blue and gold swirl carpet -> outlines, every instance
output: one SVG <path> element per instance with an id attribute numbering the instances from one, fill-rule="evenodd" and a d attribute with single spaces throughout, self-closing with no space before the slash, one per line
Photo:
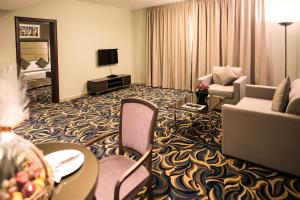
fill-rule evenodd
<path id="1" fill-rule="evenodd" d="M 209 116 L 201 115 L 191 117 L 195 118 L 190 121 L 190 114 L 183 112 L 177 112 L 179 126 L 173 127 L 173 113 L 166 108 L 176 99 L 183 96 L 184 91 L 153 88 L 138 85 L 134 85 L 128 88 L 97 96 L 87 96 L 58 104 L 52 104 L 50 96 L 50 86 L 29 91 L 30 102 L 30 119 L 14 131 L 34 143 L 58 141 L 70 142 L 83 144 L 97 135 L 107 133 L 113 130 L 118 130 L 119 118 L 119 107 L 121 98 L 137 96 L 148 100 L 158 105 L 159 111 L 157 126 L 155 131 L 153 157 L 153 183 L 155 199 L 172 199 L 176 200 L 193 199 L 300 199 L 300 178 L 295 177 L 247 162 L 222 155 L 221 150 L 222 130 L 220 113 L 216 112 Z M 91 147 L 91 151 L 100 159 L 105 156 L 115 154 L 117 150 L 118 136 L 111 136 Z M 141 200 L 146 188 L 136 198 Z"/>

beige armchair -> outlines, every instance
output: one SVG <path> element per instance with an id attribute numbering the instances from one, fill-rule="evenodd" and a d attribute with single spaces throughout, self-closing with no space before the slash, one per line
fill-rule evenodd
<path id="1" fill-rule="evenodd" d="M 221 104 L 222 105 L 226 103 L 227 104 L 237 104 L 245 95 L 245 86 L 247 83 L 247 76 L 242 76 L 242 69 L 237 67 L 230 67 L 234 73 L 238 78 L 232 84 L 224 86 L 214 81 L 216 78 L 213 74 L 223 67 L 213 67 L 213 73 L 200 78 L 199 77 L 197 82 L 200 84 L 207 84 L 209 87 L 209 94 L 212 95 L 220 96 L 224 97 L 224 99 Z"/>
<path id="2" fill-rule="evenodd" d="M 223 154 L 231 156 L 255 163 L 298 176 L 300 176 L 300 78 L 292 83 L 289 98 L 289 102 L 285 113 L 271 111 L 272 101 L 276 88 L 272 87 L 248 85 L 246 87 L 246 97 L 241 100 L 237 105 L 225 105 L 222 107 L 223 119 L 223 126 L 222 149 Z"/>

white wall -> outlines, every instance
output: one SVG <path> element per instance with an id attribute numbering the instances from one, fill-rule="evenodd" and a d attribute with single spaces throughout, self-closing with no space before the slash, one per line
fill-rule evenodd
<path id="1" fill-rule="evenodd" d="M 278 22 L 287 21 L 300 21 L 299 11 L 298 10 L 300 1 L 296 0 L 265 0 L 266 14 L 266 18 L 268 27 L 269 45 L 269 59 L 273 81 L 273 85 L 277 86 L 284 77 L 285 61 L 285 40 L 284 27 L 279 25 Z M 287 35 L 288 41 L 287 45 L 288 75 L 293 80 L 300 77 L 300 62 L 299 58 L 300 54 L 300 38 L 299 34 L 300 28 L 300 23 L 298 22 L 287 27 Z"/>
<path id="2" fill-rule="evenodd" d="M 16 65 L 15 44 L 14 16 L 30 17 L 56 19 L 58 26 L 58 49 L 59 71 L 60 99 L 64 99 L 74 97 L 82 94 L 86 92 L 86 83 L 88 79 L 100 78 L 109 74 L 109 67 L 100 68 L 96 66 L 96 50 L 102 48 L 119 48 L 119 64 L 112 67 L 113 73 L 119 74 L 123 73 L 132 75 L 133 82 L 140 82 L 144 79 L 141 70 L 135 65 L 142 62 L 135 59 L 136 55 L 135 48 L 139 47 L 135 40 L 136 33 L 134 33 L 135 26 L 134 21 L 138 24 L 139 18 L 134 18 L 134 14 L 129 10 L 73 0 L 47 0 L 33 6 L 13 12 L 5 13 L 0 15 L 0 28 L 1 32 L 0 39 L 0 63 L 3 63 Z M 143 40 L 139 37 L 138 41 Z"/>

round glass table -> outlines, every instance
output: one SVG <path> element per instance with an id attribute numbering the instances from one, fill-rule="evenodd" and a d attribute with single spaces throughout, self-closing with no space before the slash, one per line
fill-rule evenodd
<path id="1" fill-rule="evenodd" d="M 43 151 L 44 155 L 57 151 L 67 149 L 74 149 L 80 151 L 84 154 L 84 162 L 82 166 L 78 170 L 62 179 L 59 184 L 55 184 L 51 199 L 54 200 L 74 200 L 93 199 L 97 183 L 98 173 L 99 168 L 98 164 L 98 160 L 96 158 L 93 153 L 83 146 L 77 144 L 69 143 L 45 143 L 41 144 L 37 144 L 36 146 Z"/>

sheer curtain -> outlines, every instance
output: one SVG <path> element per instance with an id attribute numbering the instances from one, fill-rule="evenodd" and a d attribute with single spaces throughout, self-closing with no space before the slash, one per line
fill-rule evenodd
<path id="1" fill-rule="evenodd" d="M 184 2 L 165 6 L 151 8 L 147 10 L 147 61 L 146 65 L 147 73 L 147 86 L 162 87 L 180 89 L 191 89 L 196 81 L 198 77 L 211 73 L 212 67 L 216 66 L 231 65 L 243 68 L 244 74 L 248 76 L 251 83 L 262 84 L 269 84 L 269 78 L 267 56 L 267 47 L 266 30 L 264 8 L 264 0 L 188 0 Z"/>

